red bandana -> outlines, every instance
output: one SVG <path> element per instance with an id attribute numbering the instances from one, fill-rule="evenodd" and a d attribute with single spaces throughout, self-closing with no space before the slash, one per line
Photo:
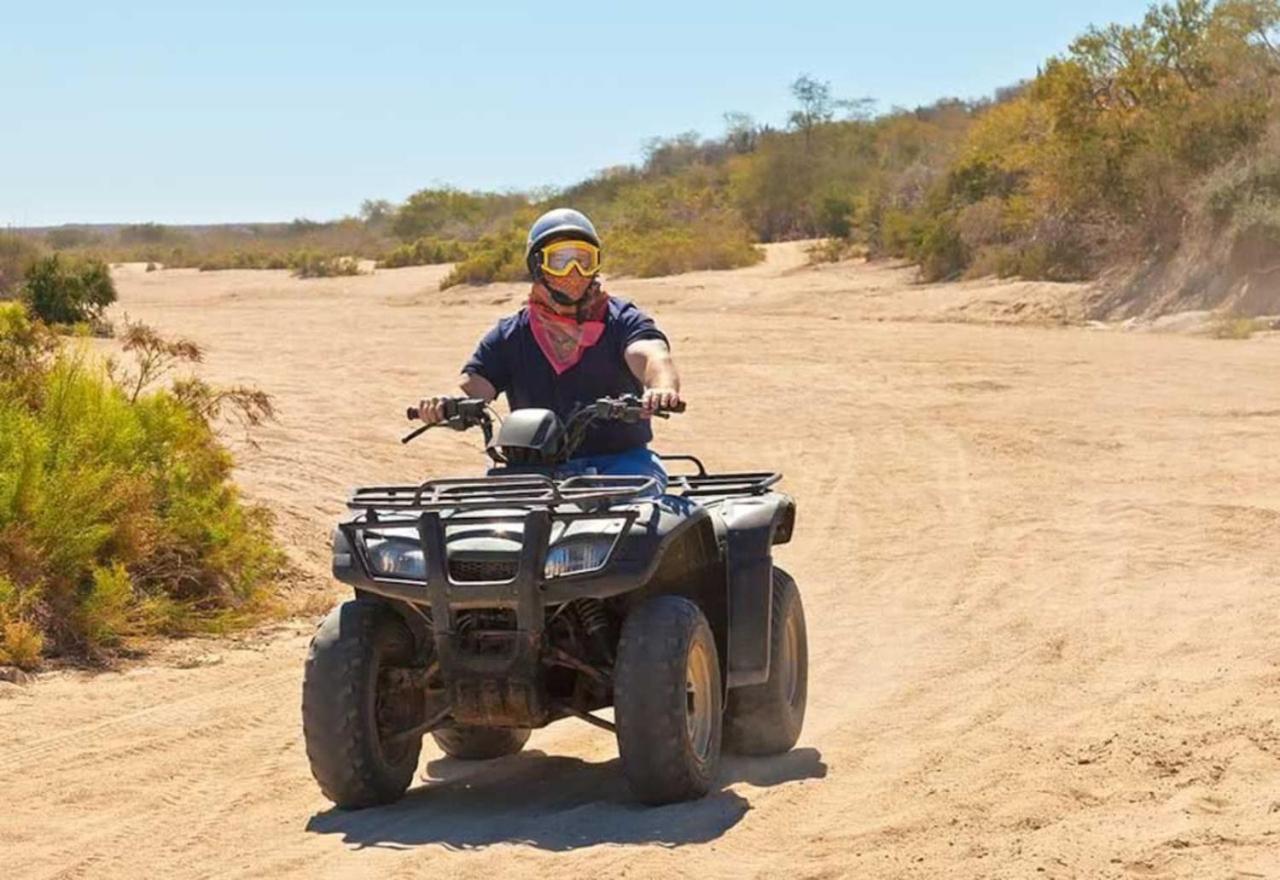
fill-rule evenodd
<path id="1" fill-rule="evenodd" d="M 539 347 L 557 374 L 561 374 L 578 363 L 586 350 L 598 343 L 604 332 L 604 320 L 608 307 L 609 295 L 596 283 L 588 289 L 582 311 L 584 320 L 579 322 L 573 313 L 564 314 L 551 298 L 549 292 L 540 284 L 534 284 L 528 304 L 531 330 Z"/>

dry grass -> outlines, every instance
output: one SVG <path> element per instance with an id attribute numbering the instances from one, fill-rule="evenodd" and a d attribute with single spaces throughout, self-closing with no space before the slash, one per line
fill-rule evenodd
<path id="1" fill-rule="evenodd" d="M 1242 317 L 1223 315 L 1211 325 L 1210 334 L 1214 339 L 1229 340 L 1246 340 L 1251 338 L 1254 334 L 1269 329 L 1269 324 L 1256 318 Z"/>

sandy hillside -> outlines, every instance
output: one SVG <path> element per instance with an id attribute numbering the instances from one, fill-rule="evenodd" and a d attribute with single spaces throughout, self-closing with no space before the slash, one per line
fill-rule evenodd
<path id="1" fill-rule="evenodd" d="M 357 813 L 332 812 L 310 779 L 299 731 L 300 672 L 310 623 L 301 621 L 241 640 L 187 642 L 121 674 L 48 674 L 31 686 L 0 691 L 0 877 L 489 877 L 1280 877 L 1280 337 L 1236 341 L 1051 326 L 1074 315 L 1075 290 L 1028 284 L 911 286 L 909 269 L 849 264 L 807 269 L 795 247 L 777 247 L 762 267 L 613 285 L 655 313 L 671 335 L 685 375 L 690 412 L 660 427 L 659 449 L 696 451 L 718 468 L 779 466 L 800 508 L 796 539 L 778 557 L 798 578 L 807 605 L 812 653 L 810 713 L 799 748 L 779 760 L 727 761 L 720 790 L 700 803 L 645 810 L 628 799 L 609 734 L 569 721 L 535 734 L 525 754 L 479 766 L 441 760 L 428 739 L 419 786 L 400 805 Z M 477 438 L 438 434 L 406 449 L 398 444 L 403 404 L 449 381 L 482 329 L 520 302 L 518 285 L 436 293 L 440 269 L 427 268 L 306 282 L 278 273 L 120 272 L 121 311 L 206 344 L 210 379 L 253 382 L 275 395 L 281 415 L 251 450 L 235 439 L 247 492 L 273 507 L 311 590 L 324 583 L 327 533 L 351 485 L 476 468 Z"/>

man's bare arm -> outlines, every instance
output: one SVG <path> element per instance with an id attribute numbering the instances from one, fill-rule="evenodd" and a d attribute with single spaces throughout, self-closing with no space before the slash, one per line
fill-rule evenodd
<path id="1" fill-rule="evenodd" d="M 492 401 L 497 398 L 498 393 L 494 386 L 484 377 L 475 373 L 465 373 L 460 376 L 459 387 L 465 397 L 478 398 L 488 401 Z"/>
<path id="2" fill-rule="evenodd" d="M 650 412 L 660 408 L 672 408 L 681 402 L 679 375 L 667 343 L 660 339 L 644 339 L 632 343 L 625 351 L 625 359 L 630 370 L 642 383 L 645 389 L 643 397 L 645 407 Z"/>

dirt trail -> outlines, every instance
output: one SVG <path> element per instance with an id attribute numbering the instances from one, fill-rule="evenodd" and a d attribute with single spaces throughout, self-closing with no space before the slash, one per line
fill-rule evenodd
<path id="1" fill-rule="evenodd" d="M 613 285 L 655 313 L 671 335 L 686 378 L 690 413 L 660 426 L 659 448 L 696 451 L 719 468 L 781 466 L 800 509 L 796 541 L 779 552 L 802 586 L 811 627 L 811 708 L 801 746 L 779 761 L 729 761 L 720 790 L 700 803 L 645 810 L 628 800 L 609 735 L 568 721 L 534 735 L 526 754 L 476 767 L 443 760 L 428 744 L 419 785 L 401 805 L 357 813 L 331 812 L 309 777 L 298 726 L 299 679 L 309 625 L 302 621 L 247 640 L 186 642 L 137 669 L 95 676 L 61 673 L 0 692 L 0 877 L 605 877 L 1280 877 L 1280 472 L 1280 338 L 1238 341 L 989 323 L 1070 314 L 1071 295 L 1044 285 L 984 284 L 912 287 L 905 269 L 847 264 L 806 269 L 795 248 L 779 247 L 762 267 Z M 352 484 L 476 467 L 476 439 L 448 434 L 403 449 L 396 415 L 418 392 L 444 386 L 484 327 L 520 302 L 518 285 L 435 293 L 442 269 L 426 268 L 305 282 L 276 273 L 121 272 L 121 310 L 206 344 L 210 379 L 253 382 L 276 395 L 281 421 L 260 433 L 258 451 L 237 444 L 245 489 L 277 510 L 296 557 L 315 583 L 323 583 L 328 530 Z"/>

